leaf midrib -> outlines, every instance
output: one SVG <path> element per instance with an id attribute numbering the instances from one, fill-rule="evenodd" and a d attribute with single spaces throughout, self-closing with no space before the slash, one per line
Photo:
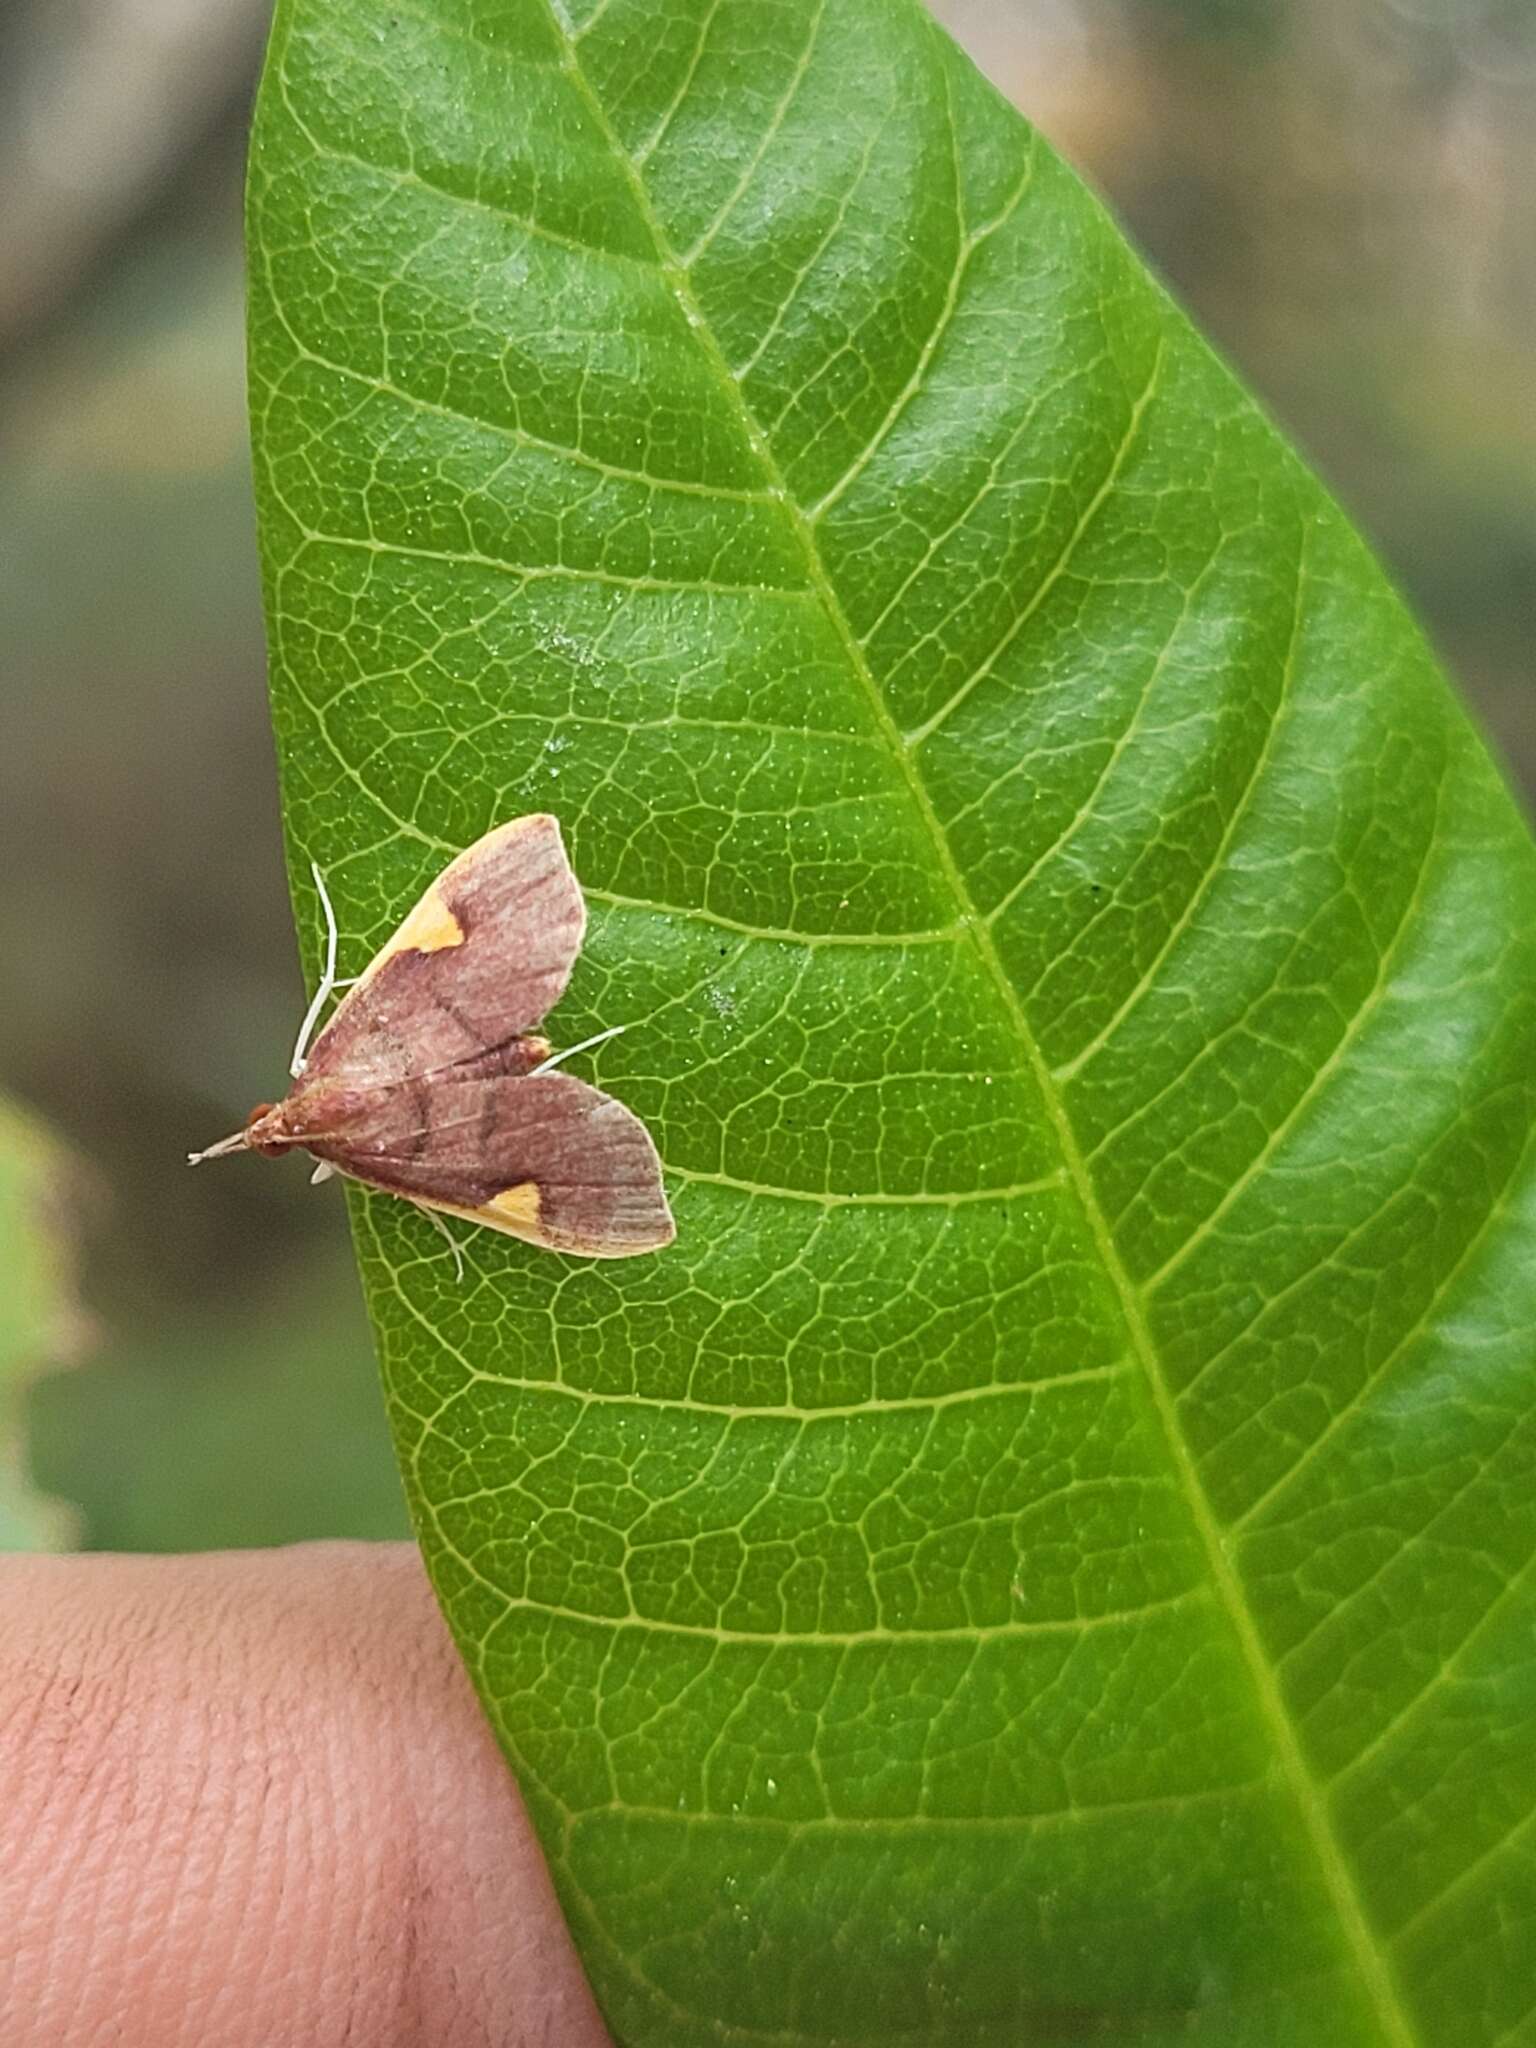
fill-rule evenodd
<path id="1" fill-rule="evenodd" d="M 1133 1350 L 1142 1367 L 1170 1456 L 1204 1551 L 1213 1584 L 1233 1627 L 1279 1761 L 1386 2039 L 1400 2048 L 1414 2048 L 1415 2040 L 1387 1959 L 1375 1939 L 1344 1853 L 1333 1832 L 1320 1787 L 1308 1767 L 1236 1572 L 1225 1554 L 1218 1525 L 1178 1423 L 1177 1411 L 1134 1285 L 1118 1252 L 1059 1091 L 1035 1037 L 1023 1005 L 960 871 L 913 754 L 897 726 L 822 562 L 811 525 L 796 500 L 731 370 L 684 267 L 655 213 L 643 181 L 581 68 L 574 39 L 551 0 L 541 0 L 561 48 L 563 66 L 619 165 L 657 250 L 659 265 L 747 438 L 771 491 L 781 504 L 804 556 L 808 578 L 868 698 L 873 718 L 905 781 L 966 929 L 1017 1033 L 1090 1231 L 1117 1296 Z"/>

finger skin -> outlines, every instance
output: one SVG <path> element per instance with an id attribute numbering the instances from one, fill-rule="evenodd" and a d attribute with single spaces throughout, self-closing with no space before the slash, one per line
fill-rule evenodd
<path id="1" fill-rule="evenodd" d="M 180 1558 L 92 1557 L 0 1559 L 0 2042 L 11 2048 L 490 2048 L 609 2048 L 513 1783 L 480 1714 L 411 1546 L 322 1545 Z"/>

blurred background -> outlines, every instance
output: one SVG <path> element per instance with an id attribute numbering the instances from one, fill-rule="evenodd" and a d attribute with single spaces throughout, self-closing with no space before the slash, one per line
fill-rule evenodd
<path id="1" fill-rule="evenodd" d="M 0 772 L 0 944 L 9 963 L 0 1032 L 0 1382 L 0 1541 L 157 1549 L 404 1531 L 338 1190 L 254 1161 L 191 1176 L 181 1160 L 274 1088 L 303 1001 L 284 886 L 263 658 L 242 384 L 240 207 L 244 135 L 268 0 L 13 0 L 0 16 Z M 1536 782 L 1536 9 L 1527 0 L 938 0 L 936 11 L 995 81 L 1105 193 L 1138 244 L 1340 495 L 1410 596 L 1527 799 Z"/>

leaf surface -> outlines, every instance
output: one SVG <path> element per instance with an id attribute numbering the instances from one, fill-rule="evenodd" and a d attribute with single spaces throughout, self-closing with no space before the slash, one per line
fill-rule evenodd
<path id="1" fill-rule="evenodd" d="M 628 2044 L 1153 2041 L 1493 2044 L 1536 2038 L 1533 1690 L 1533 857 L 1513 807 L 1401 607 L 1338 512 L 1137 263 L 1089 195 L 908 0 L 289 0 L 280 9 L 253 140 L 251 376 L 275 704 L 295 874 L 324 865 L 356 972 L 439 865 L 498 820 L 557 811 L 595 915 L 556 1041 L 629 1025 L 583 1067 L 652 1122 L 681 1232 L 660 1258 L 583 1266 L 476 1233 L 461 1288 L 426 1218 L 363 1196 L 356 1221 L 407 1489 L 442 1602 L 527 1795 L 606 2013 Z"/>

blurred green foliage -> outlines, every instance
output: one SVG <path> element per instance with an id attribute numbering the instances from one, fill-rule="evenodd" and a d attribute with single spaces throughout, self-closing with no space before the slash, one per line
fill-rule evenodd
<path id="1" fill-rule="evenodd" d="M 104 1549 L 153 1551 L 267 1544 L 336 1536 L 387 1538 L 407 1533 L 406 1516 L 370 1357 L 357 1340 L 356 1280 L 345 1265 L 329 1258 L 308 1270 L 286 1267 L 278 1317 L 264 1305 L 233 1314 L 208 1309 L 179 1319 L 137 1342 L 115 1345 L 97 1361 L 38 1386 L 31 1404 L 34 1474 L 51 1492 L 87 1504 L 83 1541 Z"/>
<path id="2" fill-rule="evenodd" d="M 0 1550 L 55 1548 L 73 1538 L 72 1518 L 62 1504 L 41 1494 L 28 1475 L 23 1424 L 25 1393 L 40 1374 L 72 1361 L 87 1340 L 87 1327 L 75 1301 L 71 1224 L 73 1163 L 37 1121 L 0 1099 Z"/>

